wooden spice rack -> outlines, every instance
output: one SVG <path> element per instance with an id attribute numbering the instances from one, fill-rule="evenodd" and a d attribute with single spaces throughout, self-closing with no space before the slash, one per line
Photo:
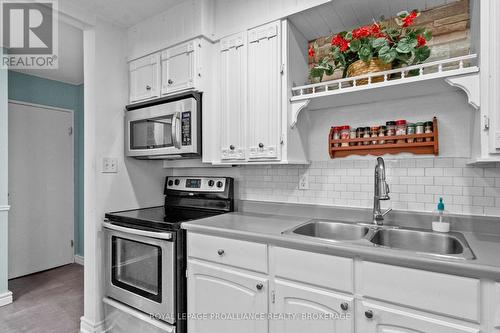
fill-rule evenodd
<path id="1" fill-rule="evenodd" d="M 406 152 L 416 154 L 433 154 L 437 156 L 439 152 L 438 129 L 437 118 L 433 117 L 433 133 L 391 136 L 387 136 L 378 138 L 367 138 L 345 139 L 333 140 L 333 127 L 330 131 L 329 138 L 329 153 L 331 158 L 345 157 L 351 155 L 373 155 L 378 156 L 386 154 L 396 154 Z M 394 143 L 372 144 L 372 141 L 381 141 L 394 140 Z M 356 143 L 356 146 L 340 146 L 336 147 L 335 144 L 341 144 L 344 143 Z M 404 139 L 414 139 L 413 143 L 403 142 L 405 143 L 395 143 L 399 140 L 403 140 Z M 369 145 L 357 145 L 359 142 L 369 142 Z M 418 142 L 416 141 L 422 137 L 423 142 Z M 427 137 L 432 139 L 430 141 L 426 141 Z"/>

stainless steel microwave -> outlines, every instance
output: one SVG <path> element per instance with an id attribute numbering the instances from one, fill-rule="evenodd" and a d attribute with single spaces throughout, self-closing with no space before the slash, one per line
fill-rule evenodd
<path id="1" fill-rule="evenodd" d="M 128 105 L 125 120 L 126 125 L 125 147 L 127 156 L 143 159 L 171 159 L 194 158 L 201 156 L 201 118 L 202 94 L 198 92 L 191 92 L 146 102 Z"/>

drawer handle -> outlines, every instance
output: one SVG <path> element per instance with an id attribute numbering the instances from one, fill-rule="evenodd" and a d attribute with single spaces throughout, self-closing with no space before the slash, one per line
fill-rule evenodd
<path id="1" fill-rule="evenodd" d="M 365 317 L 369 319 L 372 319 L 373 317 L 373 311 L 369 310 L 365 311 Z"/>
<path id="2" fill-rule="evenodd" d="M 258 283 L 256 286 L 257 290 L 262 290 L 264 286 L 263 285 L 262 283 Z"/>
<path id="3" fill-rule="evenodd" d="M 217 252 L 219 256 L 223 256 L 225 253 L 226 252 L 222 249 L 219 249 Z"/>
<path id="4" fill-rule="evenodd" d="M 147 89 L 148 91 L 152 89 L 151 86 L 147 85 L 146 87 L 146 91 Z"/>
<path id="5" fill-rule="evenodd" d="M 343 311 L 347 311 L 349 307 L 348 303 L 346 302 L 342 302 L 340 306 Z"/>
<path id="6" fill-rule="evenodd" d="M 262 149 L 263 147 L 264 149 L 264 144 L 263 143 L 259 143 L 258 146 L 258 147 Z"/>
<path id="7" fill-rule="evenodd" d="M 230 150 L 234 150 L 235 148 L 235 146 L 234 145 L 230 145 L 229 149 L 230 147 Z"/>

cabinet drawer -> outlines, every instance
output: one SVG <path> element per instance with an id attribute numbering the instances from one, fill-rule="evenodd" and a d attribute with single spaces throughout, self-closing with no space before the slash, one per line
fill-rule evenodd
<path id="1" fill-rule="evenodd" d="M 353 293 L 353 259 L 321 254 L 291 249 L 277 247 L 273 249 L 273 257 L 276 276 L 303 282 L 336 290 Z"/>
<path id="2" fill-rule="evenodd" d="M 267 272 L 267 245 L 263 244 L 220 237 L 204 235 L 195 233 L 188 233 L 188 257 L 203 259 L 223 264 L 252 270 L 260 272 Z"/>
<path id="3" fill-rule="evenodd" d="M 358 280 L 360 284 L 360 292 L 363 296 L 386 301 L 427 311 L 446 315 L 478 323 L 480 316 L 480 280 L 420 270 L 382 264 L 363 262 L 360 266 Z"/>

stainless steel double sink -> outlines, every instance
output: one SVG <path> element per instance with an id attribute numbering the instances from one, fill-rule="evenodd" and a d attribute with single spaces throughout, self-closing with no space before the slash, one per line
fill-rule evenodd
<path id="1" fill-rule="evenodd" d="M 433 256 L 445 258 L 469 260 L 476 259 L 464 236 L 460 233 L 456 232 L 444 233 L 438 233 L 423 229 L 395 227 L 393 226 L 379 226 L 362 223 L 349 223 L 315 219 L 283 232 L 283 234 L 335 242 L 342 242 L 361 245 L 395 249 L 405 251 L 409 251 L 417 254 Z"/>

